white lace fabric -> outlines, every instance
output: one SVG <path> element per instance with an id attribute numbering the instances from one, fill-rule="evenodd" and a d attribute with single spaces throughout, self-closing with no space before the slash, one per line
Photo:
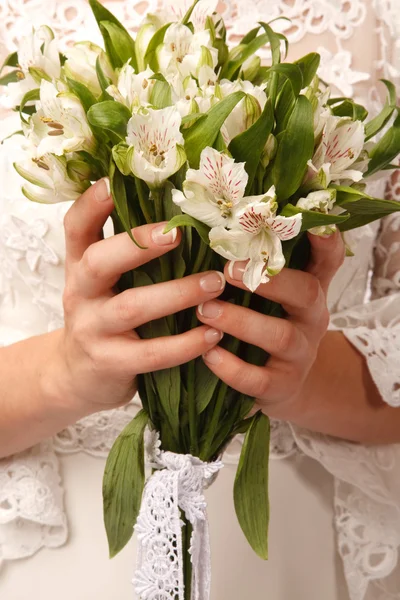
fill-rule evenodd
<path id="1" fill-rule="evenodd" d="M 400 600 L 400 567 L 398 560 L 400 541 L 400 445 L 367 447 L 312 433 L 283 423 L 272 422 L 271 457 L 283 459 L 299 451 L 320 462 L 335 478 L 334 504 L 339 553 L 342 557 L 351 600 Z M 284 14 L 293 20 L 276 22 L 292 43 L 291 59 L 316 49 L 322 54 L 321 73 L 340 95 L 352 95 L 375 112 L 381 103 L 378 79 L 385 76 L 400 83 L 400 3 L 396 0 L 227 0 L 219 7 L 227 24 L 229 42 L 234 43 L 258 21 L 267 21 Z M 63 326 L 62 300 L 65 252 L 62 219 L 70 204 L 47 206 L 29 203 L 19 192 L 20 182 L 11 164 L 22 151 L 17 137 L 6 141 L 0 149 L 0 346 Z M 373 379 L 384 401 L 393 406 L 400 406 L 400 215 L 395 215 L 346 235 L 355 254 L 338 273 L 330 290 L 331 328 L 342 330 L 348 339 L 365 357 Z M 126 407 L 93 415 L 30 450 L 0 461 L 0 561 L 30 556 L 42 548 L 63 545 L 67 538 L 67 520 L 63 505 L 63 487 L 59 472 L 57 454 L 81 452 L 105 458 L 115 438 L 137 410 L 136 401 Z M 46 0 L 46 21 L 55 31 L 64 47 L 75 41 L 85 39 L 102 42 L 86 0 Z M 0 0 L 0 53 L 7 54 L 15 49 L 21 36 L 33 25 L 41 25 L 44 17 L 42 0 Z M 131 30 L 135 31 L 144 13 L 154 11 L 163 2 L 155 0 L 114 0 L 105 3 Z M 1 138 L 19 128 L 18 116 L 14 115 L 1 122 Z M 395 175 L 387 185 L 387 196 L 400 201 L 400 179 Z M 241 444 L 239 437 L 227 451 L 223 462 L 236 462 Z M 383 194 L 384 180 L 373 183 L 376 196 Z"/>

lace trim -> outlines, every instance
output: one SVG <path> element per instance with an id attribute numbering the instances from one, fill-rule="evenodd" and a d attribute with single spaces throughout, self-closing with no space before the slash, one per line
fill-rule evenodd
<path id="1" fill-rule="evenodd" d="M 32 555 L 43 547 L 57 547 L 63 545 L 67 538 L 67 526 L 63 503 L 63 490 L 59 473 L 59 465 L 52 446 L 51 442 L 44 442 L 25 452 L 10 458 L 0 461 L 0 566 L 2 560 L 20 558 Z"/>

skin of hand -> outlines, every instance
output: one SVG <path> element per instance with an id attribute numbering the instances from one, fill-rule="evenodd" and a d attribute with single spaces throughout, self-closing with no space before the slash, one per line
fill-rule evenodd
<path id="1" fill-rule="evenodd" d="M 345 251 L 340 234 L 336 233 L 326 238 L 309 235 L 311 243 L 311 258 L 306 272 L 285 268 L 267 283 L 259 286 L 256 294 L 279 303 L 287 313 L 286 319 L 264 315 L 255 311 L 215 299 L 202 304 L 198 308 L 198 317 L 201 322 L 213 326 L 246 342 L 259 347 L 269 353 L 270 357 L 265 367 L 251 365 L 220 347 L 216 347 L 205 354 L 204 359 L 211 370 L 230 386 L 245 394 L 257 398 L 259 406 L 272 414 L 285 410 L 295 402 L 305 380 L 316 359 L 320 343 L 327 330 L 329 319 L 326 296 L 329 285 L 334 275 L 343 262 Z M 246 263 L 235 262 L 232 271 L 233 278 L 229 274 L 229 263 L 226 267 L 226 277 L 230 284 L 243 289 L 242 277 Z"/>
<path id="2" fill-rule="evenodd" d="M 74 402 L 85 412 L 90 413 L 123 405 L 132 398 L 136 390 L 135 375 L 176 366 L 202 355 L 219 342 L 224 334 L 212 327 L 202 325 L 186 333 L 154 339 L 141 340 L 135 331 L 137 327 L 151 321 L 197 305 L 200 297 L 205 303 L 221 294 L 225 285 L 224 274 L 214 271 L 192 275 L 184 278 L 116 293 L 115 286 L 122 273 L 135 269 L 175 248 L 180 242 L 180 233 L 176 230 L 163 234 L 166 223 L 142 226 L 133 230 L 135 238 L 145 249 L 137 248 L 126 232 L 103 239 L 103 227 L 113 208 L 108 179 L 103 179 L 90 188 L 71 206 L 64 219 L 66 246 L 66 279 L 63 297 L 65 325 L 60 336 L 52 372 L 58 374 L 56 385 L 70 402 Z"/>
<path id="3" fill-rule="evenodd" d="M 326 299 L 329 286 L 334 276 L 344 261 L 345 251 L 339 232 L 327 237 L 309 235 L 311 246 L 311 257 L 306 272 L 286 268 L 266 284 L 260 286 L 256 294 L 281 304 L 287 313 L 287 318 L 283 319 L 264 315 L 249 309 L 215 299 L 200 305 L 197 310 L 199 321 L 261 348 L 271 355 L 264 367 L 251 365 L 217 345 L 202 357 L 210 369 L 228 385 L 245 394 L 257 398 L 256 409 L 260 409 L 271 417 L 288 421 L 314 431 L 362 443 L 391 443 L 400 441 L 400 411 L 387 405 L 382 399 L 370 375 L 365 359 L 350 343 L 340 331 L 327 331 L 329 316 Z M 229 263 L 224 272 L 229 284 L 244 289 L 242 278 L 245 263 L 235 263 L 232 278 L 229 274 Z"/>

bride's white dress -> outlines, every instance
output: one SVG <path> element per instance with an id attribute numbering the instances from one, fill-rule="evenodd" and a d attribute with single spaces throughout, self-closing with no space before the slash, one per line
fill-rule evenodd
<path id="1" fill-rule="evenodd" d="M 237 524 L 233 509 L 232 488 L 240 440 L 233 444 L 225 458 L 226 467 L 208 493 L 213 561 L 212 599 L 331 600 L 400 600 L 400 446 L 365 447 L 322 436 L 275 422 L 272 435 L 270 560 L 265 564 L 252 553 Z M 127 600 L 135 597 L 130 582 L 135 559 L 134 539 L 112 562 L 108 558 L 101 508 L 101 481 L 105 457 L 116 436 L 138 408 L 134 401 L 124 409 L 101 413 L 87 418 L 40 445 L 0 463 L 0 599 L 5 600 L 54 600 Z M 282 23 L 292 44 L 292 58 L 315 49 L 322 54 L 322 78 L 335 86 L 339 95 L 355 95 L 375 111 L 380 103 L 376 81 L 382 76 L 400 81 L 400 0 L 224 0 L 221 5 L 232 43 L 259 20 L 267 21 L 283 13 L 292 19 L 292 24 Z M 0 146 L 0 346 L 63 326 L 62 301 L 64 254 L 63 217 L 70 204 L 47 206 L 30 203 L 19 194 L 20 181 L 11 164 L 21 153 L 19 138 L 12 138 Z M 385 402 L 400 407 L 400 216 L 396 215 L 347 235 L 356 257 L 348 258 L 332 285 L 329 298 L 333 328 L 339 328 L 364 356 L 373 378 Z M 86 0 L 0 0 L 0 49 L 4 55 L 35 24 L 47 23 L 54 28 L 64 45 L 78 39 L 99 39 Z M 156 0 L 117 0 L 105 3 L 134 31 L 144 11 L 155 9 Z M 16 114 L 1 121 L 1 138 L 19 128 Z M 400 184 L 394 176 L 385 193 L 400 200 Z M 384 193 L 385 181 L 374 182 L 375 194 Z M 112 234 L 111 224 L 107 223 L 106 235 Z"/>

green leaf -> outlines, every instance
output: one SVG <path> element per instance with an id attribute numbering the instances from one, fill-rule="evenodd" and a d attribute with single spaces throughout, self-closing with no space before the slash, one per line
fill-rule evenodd
<path id="1" fill-rule="evenodd" d="M 341 207 L 353 215 L 375 215 L 379 213 L 380 217 L 400 211 L 400 202 L 390 200 L 367 197 L 362 197 L 357 200 L 345 201 L 341 203 Z"/>
<path id="2" fill-rule="evenodd" d="M 112 196 L 117 214 L 125 230 L 131 239 L 139 248 L 144 249 L 135 239 L 132 233 L 129 208 L 125 186 L 124 181 L 124 177 L 116 167 L 114 162 L 111 160 L 109 174 L 110 179 Z"/>
<path id="3" fill-rule="evenodd" d="M 366 141 L 375 136 L 384 127 L 391 117 L 393 113 L 396 108 L 397 99 L 397 95 L 396 88 L 393 83 L 387 80 L 383 79 L 381 81 L 385 84 L 388 89 L 389 95 L 387 100 L 381 112 L 374 118 L 366 124 L 365 129 L 365 136 Z"/>
<path id="4" fill-rule="evenodd" d="M 269 451 L 270 427 L 268 418 L 260 411 L 254 416 L 251 424 L 246 433 L 241 453 L 234 486 L 234 500 L 236 513 L 241 527 L 249 543 L 255 552 L 263 559 L 268 559 L 269 498 L 268 493 Z"/>
<path id="5" fill-rule="evenodd" d="M 120 52 L 122 48 L 126 48 L 130 43 L 133 50 L 132 56 L 135 62 L 134 42 L 129 33 L 123 26 L 118 19 L 97 0 L 89 0 L 90 6 L 98 24 L 104 40 L 107 53 L 111 61 L 113 67 L 120 66 L 127 61 L 122 61 L 116 49 L 114 48 L 113 41 L 106 27 L 101 27 L 101 22 L 108 22 L 113 24 L 120 30 L 124 41 L 117 44 Z M 112 57 L 120 64 L 117 65 L 113 63 Z"/>
<path id="6" fill-rule="evenodd" d="M 202 240 L 208 245 L 210 244 L 209 238 L 209 234 L 210 228 L 205 224 L 186 214 L 182 214 L 174 217 L 170 220 L 164 230 L 164 233 L 167 233 L 176 227 L 191 227 L 195 228 Z"/>
<path id="7" fill-rule="evenodd" d="M 131 115 L 129 109 L 124 105 L 115 101 L 105 101 L 93 105 L 88 111 L 87 115 L 89 123 L 94 126 L 111 131 L 119 136 L 121 140 L 125 140 L 127 132 L 127 125 Z"/>
<path id="8" fill-rule="evenodd" d="M 270 25 L 264 22 L 260 22 L 260 26 L 261 25 L 265 31 L 269 41 L 271 49 L 272 57 L 272 64 L 276 65 L 281 62 L 281 53 L 280 48 L 281 40 L 285 40 L 286 50 L 286 54 L 288 49 L 288 42 L 286 37 L 281 34 L 275 32 L 270 26 Z"/>
<path id="9" fill-rule="evenodd" d="M 244 92 L 238 91 L 226 97 L 209 109 L 206 114 L 206 118 L 195 122 L 192 126 L 182 131 L 185 141 L 185 149 L 188 161 L 192 168 L 198 168 L 200 160 L 201 153 L 204 148 L 213 145 L 224 122 L 238 102 L 245 96 Z"/>
<path id="10" fill-rule="evenodd" d="M 296 61 L 294 61 L 294 64 L 298 65 L 302 71 L 303 77 L 303 84 L 305 88 L 310 85 L 316 74 L 320 63 L 320 54 L 313 52 L 308 54 Z"/>
<path id="11" fill-rule="evenodd" d="M 129 146 L 122 142 L 112 148 L 112 155 L 115 162 L 119 170 L 123 175 L 128 176 L 131 174 L 131 170 L 128 164 L 127 155 Z"/>
<path id="12" fill-rule="evenodd" d="M 349 117 L 355 121 L 357 120 L 364 121 L 368 114 L 368 112 L 363 106 L 356 103 L 351 99 L 342 97 L 340 98 L 333 98 L 328 100 L 327 104 L 332 107 L 332 112 L 335 116 L 344 117 Z"/>
<path id="13" fill-rule="evenodd" d="M 100 28 L 104 38 L 107 33 L 110 41 L 109 42 L 112 46 L 112 54 L 114 58 L 114 62 L 113 67 L 121 67 L 129 61 L 132 63 L 133 68 L 137 71 L 137 66 L 135 52 L 135 45 L 134 41 L 127 31 L 121 26 L 107 20 L 107 21 L 100 21 Z"/>
<path id="14" fill-rule="evenodd" d="M 165 25 L 155 32 L 149 43 L 144 57 L 144 61 L 145 67 L 149 66 L 154 72 L 158 71 L 158 64 L 156 54 L 158 46 L 163 43 L 164 38 L 166 32 L 170 25 L 170 23 L 165 24 Z"/>
<path id="15" fill-rule="evenodd" d="M 201 357 L 195 360 L 195 393 L 197 412 L 199 415 L 205 410 L 211 401 L 215 390 L 219 381 L 218 377 L 209 369 Z"/>
<path id="16" fill-rule="evenodd" d="M 307 161 L 312 158 L 314 147 L 313 111 L 311 104 L 305 96 L 300 95 L 297 100 L 286 129 L 280 136 L 278 148 L 276 156 L 273 162 L 272 179 L 276 189 L 277 196 L 279 200 L 285 200 L 297 191 L 301 184 L 307 169 Z"/>
<path id="17" fill-rule="evenodd" d="M 154 107 L 158 109 L 162 109 L 172 105 L 172 96 L 171 87 L 163 75 L 159 74 L 150 78 L 156 80 L 151 91 L 149 101 Z"/>
<path id="18" fill-rule="evenodd" d="M 242 44 L 246 44 L 246 45 L 253 41 L 256 37 L 261 27 L 260 25 L 250 31 L 242 38 L 241 43 Z"/>
<path id="19" fill-rule="evenodd" d="M 27 103 L 32 101 L 36 101 L 40 99 L 40 90 L 41 89 L 37 88 L 33 90 L 31 90 L 24 95 L 21 101 L 21 103 L 19 109 L 21 120 L 26 123 L 27 123 L 26 119 L 23 116 L 24 109 Z"/>
<path id="20" fill-rule="evenodd" d="M 110 558 L 114 557 L 125 546 L 132 536 L 134 527 L 140 510 L 145 478 L 144 459 L 144 431 L 148 421 L 147 415 L 142 409 L 136 416 L 123 430 L 114 443 L 107 459 L 103 480 L 103 502 L 104 520 L 108 541 Z"/>
<path id="21" fill-rule="evenodd" d="M 113 98 L 108 94 L 107 89 L 112 83 L 110 79 L 106 76 L 101 66 L 100 57 L 97 57 L 96 62 L 96 72 L 99 83 L 103 94 L 101 99 L 102 101 L 109 100 L 113 100 Z"/>
<path id="22" fill-rule="evenodd" d="M 268 35 L 264 34 L 257 37 L 248 44 L 242 44 L 230 51 L 227 61 L 223 67 L 220 75 L 220 79 L 232 79 L 236 72 L 248 58 L 252 56 L 257 50 L 266 45 L 269 41 Z"/>
<path id="23" fill-rule="evenodd" d="M 90 109 L 92 105 L 96 104 L 97 101 L 95 97 L 86 86 L 79 82 L 69 78 L 66 78 L 70 89 L 79 99 L 86 113 Z"/>
<path id="24" fill-rule="evenodd" d="M 181 127 L 186 127 L 188 128 L 197 121 L 206 118 L 206 114 L 204 113 L 192 113 L 182 117 L 181 123 Z"/>
<path id="25" fill-rule="evenodd" d="M 76 160 L 68 160 L 67 163 L 67 172 L 69 177 L 74 181 L 78 183 L 89 180 L 92 181 L 100 179 L 101 175 L 93 170 L 91 166 L 84 161 Z"/>
<path id="26" fill-rule="evenodd" d="M 0 74 L 4 69 L 6 67 L 17 67 L 18 63 L 18 53 L 16 52 L 12 52 L 14 53 L 9 54 L 6 58 L 0 69 Z"/>
<path id="27" fill-rule="evenodd" d="M 296 97 L 300 94 L 300 92 L 303 87 L 303 76 L 300 67 L 294 64 L 285 63 L 281 64 L 277 64 L 273 66 L 269 69 L 269 73 L 277 73 L 281 75 L 287 79 L 290 83 L 292 87 L 293 92 Z"/>
<path id="28" fill-rule="evenodd" d="M 278 95 L 277 102 L 275 110 L 275 117 L 276 125 L 274 131 L 275 136 L 285 130 L 290 117 L 296 102 L 296 98 L 290 81 L 287 80 L 283 85 Z"/>
<path id="29" fill-rule="evenodd" d="M 6 86 L 10 83 L 13 83 L 21 81 L 20 80 L 18 76 L 19 71 L 17 70 L 13 70 L 0 78 L 0 86 Z"/>
<path id="30" fill-rule="evenodd" d="M 397 157 L 400 152 L 400 115 L 399 113 L 393 124 L 385 134 L 376 144 L 370 153 L 370 160 L 367 172 L 364 174 L 364 178 L 378 172 L 386 167 L 391 161 Z"/>
<path id="31" fill-rule="evenodd" d="M 234 138 L 229 145 L 229 150 L 237 162 L 245 162 L 245 167 L 249 177 L 246 193 L 250 190 L 253 182 L 257 167 L 260 161 L 262 153 L 268 137 L 272 130 L 274 123 L 274 117 L 272 105 L 270 99 L 266 103 L 262 113 L 259 118 L 250 128 Z"/>
<path id="32" fill-rule="evenodd" d="M 337 215 L 320 213 L 315 211 L 310 211 L 302 209 L 289 203 L 284 206 L 281 215 L 289 217 L 299 213 L 302 213 L 302 224 L 301 231 L 306 231 L 315 227 L 342 223 L 348 220 L 349 215 Z"/>

